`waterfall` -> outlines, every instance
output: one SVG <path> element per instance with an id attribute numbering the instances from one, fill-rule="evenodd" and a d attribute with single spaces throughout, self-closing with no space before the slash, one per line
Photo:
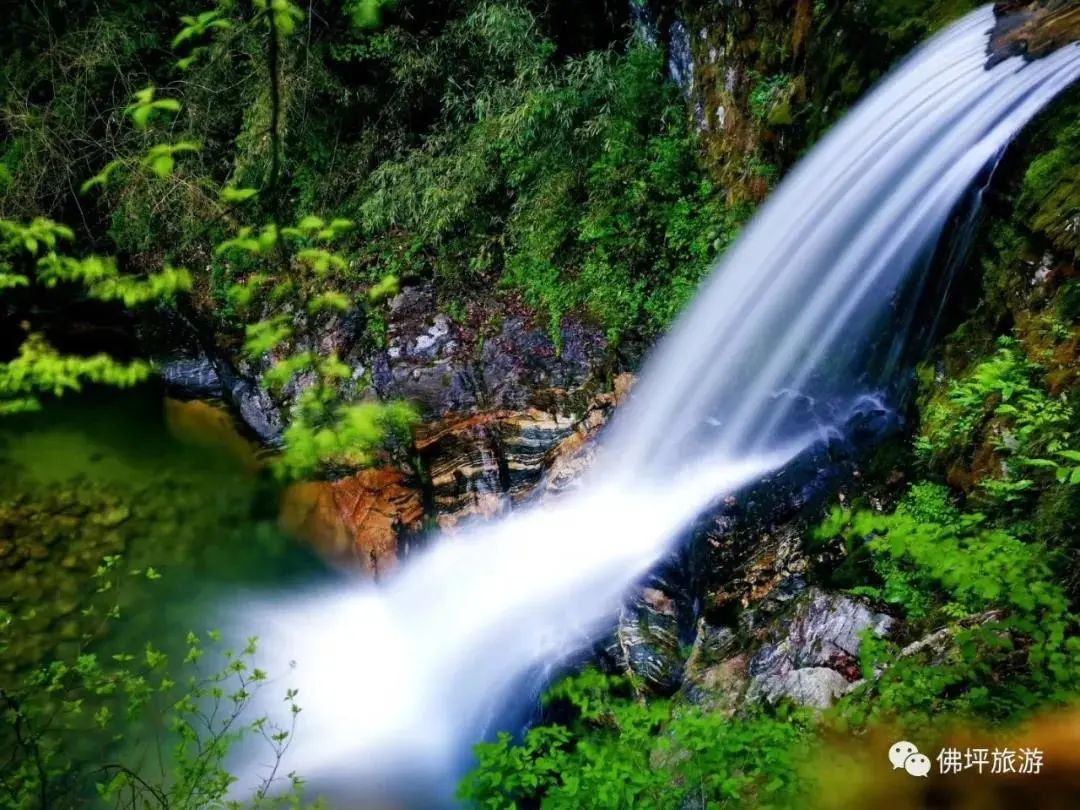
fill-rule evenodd
<path id="1" fill-rule="evenodd" d="M 875 339 L 892 323 L 910 280 L 927 266 L 950 216 L 975 179 L 1031 117 L 1080 74 L 1080 48 L 1072 46 L 1029 64 L 1016 58 L 985 68 L 992 13 L 988 6 L 962 19 L 915 52 L 845 118 L 785 180 L 705 283 L 693 304 L 650 358 L 631 400 L 616 416 L 606 435 L 597 465 L 579 490 L 561 499 L 440 540 L 386 584 L 250 599 L 238 608 L 239 626 L 260 636 L 266 659 L 261 665 L 298 689 L 303 712 L 283 767 L 366 806 L 383 794 L 408 803 L 409 788 L 433 784 L 442 801 L 449 801 L 454 770 L 529 675 L 581 649 L 603 631 L 627 590 L 662 556 L 673 537 L 718 497 L 737 491 L 811 447 L 858 398 L 889 388 Z M 277 693 L 261 709 L 277 711 Z M 414 800 L 431 807 L 431 796 Z"/>

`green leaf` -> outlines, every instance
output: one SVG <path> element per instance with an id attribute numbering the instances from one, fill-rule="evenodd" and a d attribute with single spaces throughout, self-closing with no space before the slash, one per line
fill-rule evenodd
<path id="1" fill-rule="evenodd" d="M 400 286 L 399 281 L 396 275 L 391 274 L 386 276 L 375 285 L 368 290 L 368 296 L 370 301 L 374 303 L 397 294 Z"/>
<path id="2" fill-rule="evenodd" d="M 259 190 L 252 188 L 237 188 L 228 186 L 221 189 L 220 196 L 223 201 L 230 203 L 236 203 L 245 201 L 257 195 Z"/>
<path id="3" fill-rule="evenodd" d="M 150 159 L 149 165 L 152 171 L 160 178 L 166 178 L 171 174 L 175 166 L 175 159 L 170 155 L 159 155 Z"/>
<path id="4" fill-rule="evenodd" d="M 134 108 L 130 114 L 135 126 L 140 129 L 145 128 L 149 121 L 153 111 L 152 106 L 145 105 Z"/>
<path id="5" fill-rule="evenodd" d="M 1048 459 L 1034 458 L 1023 458 L 1018 461 L 1026 466 L 1053 469 L 1057 469 L 1060 465 L 1052 460 Z"/>

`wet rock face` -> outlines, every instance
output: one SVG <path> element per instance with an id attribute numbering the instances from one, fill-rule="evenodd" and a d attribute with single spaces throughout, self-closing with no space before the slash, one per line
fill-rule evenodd
<path id="1" fill-rule="evenodd" d="M 1038 0 L 1032 3 L 1021 0 L 1006 0 L 995 3 L 994 10 L 997 20 L 989 45 L 990 66 L 1011 56 L 1024 56 L 1030 58 L 1040 58 L 1069 43 L 1080 41 L 1080 4 L 1075 0 Z"/>
<path id="2" fill-rule="evenodd" d="M 804 668 L 786 670 L 753 682 L 755 686 L 760 684 L 761 692 L 769 702 L 774 702 L 785 697 L 798 705 L 821 709 L 828 708 L 839 698 L 850 691 L 851 685 L 840 673 L 828 667 L 808 667 Z"/>
<path id="3" fill-rule="evenodd" d="M 458 329 L 447 316 L 436 312 L 433 287 L 425 286 L 408 288 L 390 301 L 388 309 L 388 336 L 386 348 L 371 359 L 372 376 L 375 389 L 383 399 L 404 399 L 414 403 L 425 418 L 438 418 L 448 413 L 469 411 L 480 405 L 479 386 L 464 349 Z"/>
<path id="4" fill-rule="evenodd" d="M 868 630 L 879 637 L 887 634 L 895 621 L 890 617 L 873 611 L 864 603 L 843 595 L 826 593 L 814 588 L 799 599 L 790 622 L 775 624 L 767 630 L 767 641 L 749 662 L 750 696 L 759 695 L 771 703 L 786 697 L 798 703 L 819 708 L 829 707 L 834 699 L 846 693 L 860 677 L 859 656 L 862 633 Z"/>
<path id="5" fill-rule="evenodd" d="M 795 595 L 805 584 L 805 577 L 809 564 L 803 549 L 802 527 L 796 523 L 788 523 L 751 533 L 745 525 L 726 534 L 724 528 L 730 519 L 726 514 L 713 520 L 705 534 L 697 543 L 699 556 L 708 560 L 716 568 L 707 568 L 703 578 L 710 580 L 705 588 L 704 610 L 711 615 L 721 615 L 742 609 L 774 593 Z M 723 572 L 719 578 L 708 576 L 709 572 Z"/>
<path id="6" fill-rule="evenodd" d="M 669 34 L 669 48 L 668 73 L 670 78 L 682 91 L 689 99 L 694 87 L 694 71 L 693 58 L 691 53 L 690 36 L 685 23 L 681 20 L 676 20 L 672 25 Z"/>
<path id="7" fill-rule="evenodd" d="M 710 711 L 732 716 L 739 707 L 749 681 L 749 654 L 740 649 L 740 642 L 734 631 L 726 627 L 715 627 L 699 620 L 696 638 L 686 665 L 682 693 L 689 702 L 702 706 Z"/>
<path id="8" fill-rule="evenodd" d="M 861 634 L 868 629 L 878 636 L 885 636 L 895 621 L 891 617 L 871 610 L 866 603 L 843 595 L 826 593 L 815 588 L 808 591 L 797 607 L 786 637 L 786 649 L 795 668 L 826 666 L 849 672 L 845 661 L 857 660 L 861 643 Z"/>
<path id="9" fill-rule="evenodd" d="M 502 513 L 531 494 L 549 465 L 554 448 L 574 434 L 583 416 L 596 411 L 589 403 L 591 389 L 597 387 L 597 374 L 606 356 L 606 344 L 600 332 L 572 322 L 564 326 L 558 348 L 545 330 L 513 311 L 495 325 L 467 327 L 438 312 L 433 286 L 425 284 L 406 288 L 389 303 L 387 346 L 366 360 L 350 357 L 352 364 L 369 362 L 375 391 L 381 399 L 406 399 L 417 406 L 425 420 L 415 436 L 416 448 L 427 474 L 434 516 L 441 528 L 450 528 L 469 518 L 489 518 Z"/>
<path id="10" fill-rule="evenodd" d="M 547 500 L 576 487 L 596 456 L 598 434 L 633 383 L 633 375 L 623 374 L 615 378 L 613 391 L 592 397 L 580 412 L 529 407 L 518 410 L 495 410 L 444 419 L 421 426 L 415 436 L 416 449 L 428 474 L 432 506 L 439 526 L 447 530 L 470 518 L 491 518 L 535 496 Z"/>
<path id="11" fill-rule="evenodd" d="M 565 409 L 575 393 L 589 387 L 604 362 L 607 345 L 601 332 L 576 322 L 567 322 L 561 329 L 561 347 L 556 347 L 547 331 L 531 324 L 523 316 L 512 316 L 505 319 L 496 335 L 485 340 L 480 353 L 479 368 L 485 407 L 520 409 L 531 406 L 552 410 Z"/>
<path id="12" fill-rule="evenodd" d="M 687 679 L 682 691 L 690 701 L 732 713 L 746 702 L 762 700 L 772 703 L 785 699 L 810 707 L 825 708 L 852 689 L 861 677 L 859 658 L 862 633 L 868 630 L 879 637 L 889 633 L 895 621 L 889 616 L 876 612 L 859 600 L 811 587 L 793 600 L 793 604 L 778 612 L 778 601 L 764 602 L 745 614 L 738 634 L 728 628 L 715 628 L 702 621 L 687 667 Z"/>
<path id="13" fill-rule="evenodd" d="M 774 183 L 778 160 L 787 150 L 785 138 L 794 120 L 793 107 L 805 99 L 805 81 L 792 75 L 800 67 L 812 13 L 810 0 L 771 0 L 760 2 L 691 3 L 679 6 L 681 17 L 668 28 L 669 76 L 685 94 L 697 126 L 707 167 L 724 189 L 731 203 L 760 203 Z M 765 84 L 769 78 L 776 78 L 775 84 Z"/>
<path id="14" fill-rule="evenodd" d="M 423 528 L 423 506 L 419 492 L 396 469 L 369 469 L 336 481 L 308 482 L 291 485 L 283 497 L 279 523 L 283 529 L 312 543 L 323 556 L 347 568 L 357 568 L 369 577 L 378 578 L 390 572 L 397 564 L 399 545 L 409 536 Z"/>
<path id="15" fill-rule="evenodd" d="M 426 511 L 440 529 L 451 530 L 466 521 L 494 518 L 533 496 L 552 497 L 574 486 L 595 455 L 595 437 L 629 387 L 631 378 L 627 375 L 616 379 L 616 392 L 596 396 L 581 415 L 535 409 L 482 411 L 429 422 L 418 427 L 414 437 L 415 449 L 427 479 L 426 492 L 414 475 L 407 476 L 392 468 L 365 470 L 339 480 L 296 484 L 285 491 L 280 522 L 287 531 L 312 543 L 323 555 L 338 564 L 377 577 L 393 568 L 403 541 L 422 531 Z"/>
<path id="16" fill-rule="evenodd" d="M 255 374 L 242 374 L 226 362 L 202 356 L 191 358 L 174 358 L 159 364 L 158 369 L 168 395 L 179 400 L 206 400 L 221 401 L 228 404 L 253 436 L 266 445 L 276 446 L 280 443 L 285 421 L 279 406 L 265 389 L 255 381 Z"/>
<path id="17" fill-rule="evenodd" d="M 843 491 L 858 472 L 855 462 L 866 442 L 878 442 L 881 431 L 873 430 L 859 440 L 862 422 L 850 425 L 851 440 L 820 445 L 703 517 L 627 601 L 610 636 L 601 644 L 601 660 L 614 670 L 634 674 L 656 694 L 669 694 L 679 689 L 687 699 L 709 705 L 716 711 L 734 712 L 745 698 L 774 700 L 787 696 L 811 705 L 825 705 L 842 692 L 834 674 L 850 682 L 859 678 L 858 633 L 867 626 L 865 605 L 809 587 L 813 564 L 823 552 L 808 553 L 805 540 L 809 525 L 819 520 L 818 506 L 830 492 Z M 603 449 L 582 427 L 589 418 L 581 420 L 578 431 L 560 445 L 545 474 L 542 497 L 555 496 L 575 487 L 583 471 Z M 758 682 L 751 671 L 752 658 L 771 644 L 775 657 L 752 662 L 770 680 Z M 627 378 L 610 397 L 611 407 L 629 387 Z M 695 641 L 688 658 L 682 644 Z"/>
<path id="18" fill-rule="evenodd" d="M 218 369 L 225 387 L 227 397 L 237 410 L 242 420 L 260 441 L 270 446 L 276 446 L 280 444 L 285 426 L 285 419 L 278 405 L 272 398 L 267 390 L 247 376 L 242 375 L 220 364 Z"/>
<path id="19" fill-rule="evenodd" d="M 158 371 L 167 391 L 175 397 L 182 400 L 197 399 L 221 399 L 225 392 L 221 379 L 214 364 L 207 357 L 173 359 L 160 364 Z"/>
<path id="20" fill-rule="evenodd" d="M 749 606 L 789 600 L 805 589 L 810 565 L 804 540 L 808 525 L 820 518 L 817 508 L 829 493 L 842 489 L 844 483 L 859 473 L 855 462 L 862 444 L 835 443 L 811 448 L 796 460 L 730 499 L 700 521 L 689 547 L 703 614 L 713 623 L 724 624 Z"/>
<path id="21" fill-rule="evenodd" d="M 396 555 L 395 528 L 387 525 L 386 514 L 399 514 L 407 529 L 414 523 L 412 499 L 406 505 L 400 488 L 412 486 L 415 503 L 427 503 L 440 527 L 449 528 L 468 518 L 494 517 L 531 494 L 556 456 L 555 448 L 573 436 L 594 435 L 613 403 L 595 395 L 601 387 L 600 371 L 608 358 L 606 342 L 601 331 L 569 320 L 563 327 L 558 347 L 546 330 L 508 304 L 494 320 L 489 313 L 471 313 L 461 323 L 439 309 L 433 284 L 410 285 L 387 304 L 387 344 L 375 348 L 363 339 L 363 323 L 352 315 L 297 325 L 298 347 L 323 354 L 335 353 L 355 370 L 346 397 L 407 401 L 416 407 L 423 419 L 414 441 L 424 472 L 407 484 L 363 473 L 350 479 L 292 489 L 285 505 L 286 525 L 340 564 L 350 561 L 371 575 L 387 571 Z M 226 402 L 249 432 L 267 446 L 278 446 L 287 423 L 290 405 L 310 381 L 302 375 L 273 398 L 258 382 L 270 359 L 254 365 L 195 354 L 160 364 L 168 392 L 179 400 L 210 399 Z M 380 505 L 370 509 L 345 503 L 355 498 Z M 383 504 L 385 497 L 399 506 Z"/>
<path id="22" fill-rule="evenodd" d="M 584 415 L 574 424 L 574 432 L 552 449 L 547 457 L 543 479 L 539 486 L 541 499 L 552 498 L 579 487 L 584 473 L 593 465 L 599 448 L 597 440 L 601 430 L 614 413 L 615 409 L 630 392 L 636 380 L 633 374 L 625 372 L 614 378 L 612 391 L 595 397 L 589 404 Z"/>
<path id="23" fill-rule="evenodd" d="M 500 514 L 531 495 L 542 474 L 551 450 L 574 432 L 577 419 L 573 415 L 563 416 L 534 409 L 520 411 L 493 411 L 421 426 L 416 438 L 416 448 L 428 471 L 434 508 L 440 528 L 450 528 L 470 517 L 489 518 Z"/>
<path id="24" fill-rule="evenodd" d="M 634 674 L 653 694 L 670 695 L 677 691 L 683 680 L 683 658 L 681 643 L 692 620 L 692 601 L 676 560 L 671 560 L 648 578 L 621 609 L 614 627 L 598 646 L 602 663 L 611 671 Z"/>
<path id="25" fill-rule="evenodd" d="M 505 317 L 495 332 L 482 338 L 437 310 L 433 286 L 427 284 L 406 288 L 388 304 L 388 345 L 370 358 L 351 358 L 356 362 L 370 364 L 375 391 L 384 399 L 404 399 L 413 402 L 428 421 L 483 410 L 519 410 L 531 407 L 550 408 L 560 396 L 565 397 L 589 383 L 604 359 L 607 344 L 600 332 L 569 322 L 562 330 L 562 346 L 559 350 L 545 330 L 516 314 Z"/>

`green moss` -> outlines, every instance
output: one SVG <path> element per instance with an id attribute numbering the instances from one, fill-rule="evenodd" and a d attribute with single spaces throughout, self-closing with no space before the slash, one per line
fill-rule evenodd
<path id="1" fill-rule="evenodd" d="M 922 40 L 954 20 L 979 6 L 978 0 L 884 0 L 865 6 L 865 12 L 868 20 L 875 29 L 881 32 L 891 41 L 905 45 Z"/>
<path id="2" fill-rule="evenodd" d="M 767 122 L 771 124 L 791 124 L 791 94 L 793 87 L 793 78 L 784 72 L 766 77 L 757 77 L 748 99 L 748 105 L 751 115 L 760 122 Z M 782 107 L 786 109 L 786 114 L 777 111 Z"/>
<path id="3" fill-rule="evenodd" d="M 1080 228 L 1076 227 L 1080 219 L 1080 164 L 1077 160 L 1080 149 L 1080 99 L 1075 91 L 1068 101 L 1057 106 L 1048 124 L 1053 135 L 1051 147 L 1031 161 L 1024 176 L 1017 207 L 1033 231 L 1046 235 L 1057 248 L 1080 260 Z"/>
<path id="4" fill-rule="evenodd" d="M 812 32 L 806 50 L 804 73 L 808 81 L 807 103 L 802 110 L 804 134 L 796 148 L 796 153 L 817 141 L 854 102 L 921 41 L 941 28 L 982 4 L 976 0 L 881 0 L 867 3 L 814 3 Z"/>

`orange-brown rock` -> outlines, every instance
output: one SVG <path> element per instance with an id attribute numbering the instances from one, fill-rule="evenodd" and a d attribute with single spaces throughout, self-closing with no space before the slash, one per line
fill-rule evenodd
<path id="1" fill-rule="evenodd" d="M 550 450 L 573 432 L 578 417 L 552 413 L 534 408 L 519 411 L 499 410 L 444 420 L 420 427 L 415 440 L 416 449 L 424 460 L 429 473 L 437 520 L 441 528 L 452 528 L 466 518 L 488 518 L 501 513 L 532 493 L 542 474 Z"/>
<path id="2" fill-rule="evenodd" d="M 404 534 L 419 531 L 423 522 L 423 504 L 418 490 L 410 486 L 398 469 L 365 469 L 352 476 L 333 481 L 297 483 L 289 487 L 283 497 L 280 514 L 280 524 L 287 531 L 311 543 L 323 555 L 337 564 L 359 569 L 375 579 L 386 574 L 396 566 L 399 541 Z"/>

